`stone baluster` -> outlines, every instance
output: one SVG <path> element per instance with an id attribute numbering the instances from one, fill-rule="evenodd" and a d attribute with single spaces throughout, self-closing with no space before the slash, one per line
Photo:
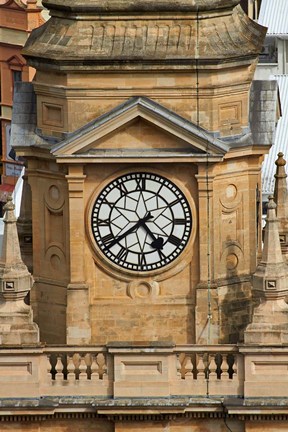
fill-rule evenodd
<path id="1" fill-rule="evenodd" d="M 197 379 L 199 380 L 204 379 L 206 378 L 205 373 L 204 355 L 204 353 L 198 353 L 198 360 L 197 369 L 198 373 L 197 374 Z"/>
<path id="2" fill-rule="evenodd" d="M 57 361 L 55 367 L 56 373 L 55 377 L 55 381 L 59 382 L 64 380 L 63 367 L 63 363 L 61 355 L 57 355 Z"/>
<path id="3" fill-rule="evenodd" d="M 79 369 L 79 381 L 82 381 L 87 380 L 87 367 L 85 358 L 85 354 L 82 354 L 80 358 Z"/>
<path id="4" fill-rule="evenodd" d="M 209 380 L 217 380 L 217 367 L 216 358 L 216 354 L 210 354 L 209 359 L 210 359 L 209 368 Z"/>
<path id="5" fill-rule="evenodd" d="M 98 380 L 100 377 L 100 370 L 97 360 L 97 353 L 96 355 L 92 355 L 91 372 L 91 380 Z"/>
<path id="6" fill-rule="evenodd" d="M 227 354 L 223 354 L 222 357 L 221 371 L 222 370 L 221 376 L 221 380 L 228 380 L 229 378 L 229 371 L 228 356 Z"/>
<path id="7" fill-rule="evenodd" d="M 103 353 L 99 353 L 97 356 L 96 360 L 99 367 L 99 373 L 100 379 L 105 379 L 106 376 L 107 378 L 107 368 L 106 361 L 105 357 Z"/>
<path id="8" fill-rule="evenodd" d="M 52 372 L 51 374 L 52 369 L 51 360 L 51 355 L 49 354 L 48 353 L 46 358 L 47 360 L 47 377 L 49 382 L 51 382 L 52 378 Z"/>
<path id="9" fill-rule="evenodd" d="M 105 355 L 103 354 L 98 354 L 101 355 L 103 359 L 102 374 L 102 378 L 103 380 L 108 379 L 108 371 Z"/>
<path id="10" fill-rule="evenodd" d="M 191 376 L 193 379 L 193 365 L 191 356 L 186 356 L 185 371 L 185 378 L 188 378 L 188 380 Z"/>
<path id="11" fill-rule="evenodd" d="M 234 357 L 234 361 L 232 369 L 233 370 L 233 374 L 232 379 L 233 379 L 237 376 L 238 372 L 238 368 L 237 359 L 238 361 L 236 354 Z"/>
<path id="12" fill-rule="evenodd" d="M 176 361 L 177 376 L 181 379 L 182 379 L 182 367 L 180 359 L 180 354 L 177 354 Z"/>
<path id="13" fill-rule="evenodd" d="M 71 382 L 74 381 L 75 381 L 76 377 L 75 370 L 75 365 L 73 359 L 73 355 L 68 355 L 67 358 L 67 380 Z"/>

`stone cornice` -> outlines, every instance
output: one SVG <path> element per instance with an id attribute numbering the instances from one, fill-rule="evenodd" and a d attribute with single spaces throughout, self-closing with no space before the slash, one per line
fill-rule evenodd
<path id="1" fill-rule="evenodd" d="M 111 400 L 109 406 L 96 398 L 86 397 L 79 398 L 65 397 L 59 398 L 44 397 L 39 398 L 17 400 L 17 408 L 13 399 L 0 399 L 0 421 L 19 422 L 25 422 L 51 420 L 56 422 L 60 419 L 93 419 L 94 421 L 106 419 L 110 421 L 120 421 L 131 422 L 148 420 L 153 421 L 173 421 L 181 419 L 220 419 L 257 422 L 262 421 L 288 421 L 288 409 L 284 399 L 243 399 L 229 398 L 225 399 L 221 397 L 213 398 L 178 398 L 172 405 L 170 400 L 158 399 L 151 406 L 151 400 L 125 400 L 120 404 L 115 401 Z"/>
<path id="2" fill-rule="evenodd" d="M 69 0 L 46 0 L 42 2 L 44 6 L 51 10 L 64 10 L 70 12 L 84 12 L 105 13 L 138 12 L 168 12 L 175 11 L 179 12 L 200 11 L 208 11 L 228 8 L 230 9 L 239 4 L 240 0 L 179 0 L 175 1 L 167 0 L 160 0 L 156 2 L 153 0 L 144 0 L 140 2 L 137 0 L 89 0 L 75 0 L 72 2 Z"/>

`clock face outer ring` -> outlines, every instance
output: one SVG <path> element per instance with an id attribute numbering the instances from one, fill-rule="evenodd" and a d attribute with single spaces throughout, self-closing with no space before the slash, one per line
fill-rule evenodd
<path id="1" fill-rule="evenodd" d="M 195 237 L 195 222 L 196 210 L 189 193 L 183 191 L 183 186 L 178 186 L 174 179 L 170 180 L 166 173 L 161 173 L 151 170 L 140 169 L 134 172 L 128 171 L 113 177 L 100 185 L 92 196 L 89 213 L 89 232 L 93 247 L 100 259 L 99 263 L 102 267 L 104 263 L 115 270 L 136 276 L 136 274 L 147 275 L 165 272 L 176 266 L 181 256 L 182 261 L 188 264 L 187 253 L 192 257 L 192 250 L 191 245 Z"/>

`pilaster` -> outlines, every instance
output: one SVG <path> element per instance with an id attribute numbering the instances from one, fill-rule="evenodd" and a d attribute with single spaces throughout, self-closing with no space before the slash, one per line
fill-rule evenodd
<path id="1" fill-rule="evenodd" d="M 22 259 L 27 266 L 29 271 L 33 274 L 33 262 L 32 239 L 32 203 L 31 188 L 28 182 L 28 178 L 26 174 L 23 177 L 23 186 L 21 204 L 20 214 L 17 223 L 18 233 L 21 252 Z"/>
<path id="2" fill-rule="evenodd" d="M 85 281 L 85 224 L 84 217 L 85 213 L 84 198 L 84 185 L 86 176 L 83 173 L 83 166 L 79 165 L 74 165 L 69 167 L 69 173 L 66 177 L 68 185 L 69 203 L 69 227 L 70 249 L 70 282 L 67 288 L 67 344 L 89 344 L 91 337 L 90 317 L 89 304 L 89 288 Z"/>
<path id="3" fill-rule="evenodd" d="M 212 167 L 202 164 L 198 166 L 198 173 L 196 177 L 198 182 L 199 211 L 198 215 L 199 219 L 199 259 L 200 281 L 197 287 L 196 298 L 196 343 L 218 343 L 219 333 L 219 329 L 218 324 L 219 320 L 218 301 L 216 286 L 214 282 L 214 270 L 213 255 L 214 245 L 213 226 L 214 222 L 213 211 L 213 187 L 214 175 L 212 171 Z"/>

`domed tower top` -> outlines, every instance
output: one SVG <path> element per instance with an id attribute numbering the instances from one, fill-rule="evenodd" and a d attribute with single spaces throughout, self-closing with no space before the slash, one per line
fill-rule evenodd
<path id="1" fill-rule="evenodd" d="M 215 64 L 233 59 L 245 59 L 258 56 L 265 34 L 265 29 L 252 21 L 246 16 L 239 5 L 239 0 L 180 0 L 176 1 L 164 0 L 155 1 L 151 0 L 77 0 L 72 2 L 68 0 L 47 0 L 42 2 L 50 11 L 51 19 L 30 37 L 23 52 L 31 65 L 38 69 L 79 70 L 89 70 L 118 69 L 185 69 L 199 61 L 204 64 Z"/>
<path id="2" fill-rule="evenodd" d="M 198 123 L 207 130 L 222 136 L 242 134 L 248 127 L 248 103 L 250 86 L 266 32 L 265 28 L 250 20 L 239 5 L 240 0 L 72 0 L 44 0 L 42 4 L 50 10 L 51 19 L 31 34 L 23 52 L 29 64 L 38 70 L 34 82 L 38 107 L 38 128 L 46 135 L 61 135 L 71 132 L 132 96 L 147 96 L 188 119 Z M 220 96 L 226 93 L 225 105 Z"/>

